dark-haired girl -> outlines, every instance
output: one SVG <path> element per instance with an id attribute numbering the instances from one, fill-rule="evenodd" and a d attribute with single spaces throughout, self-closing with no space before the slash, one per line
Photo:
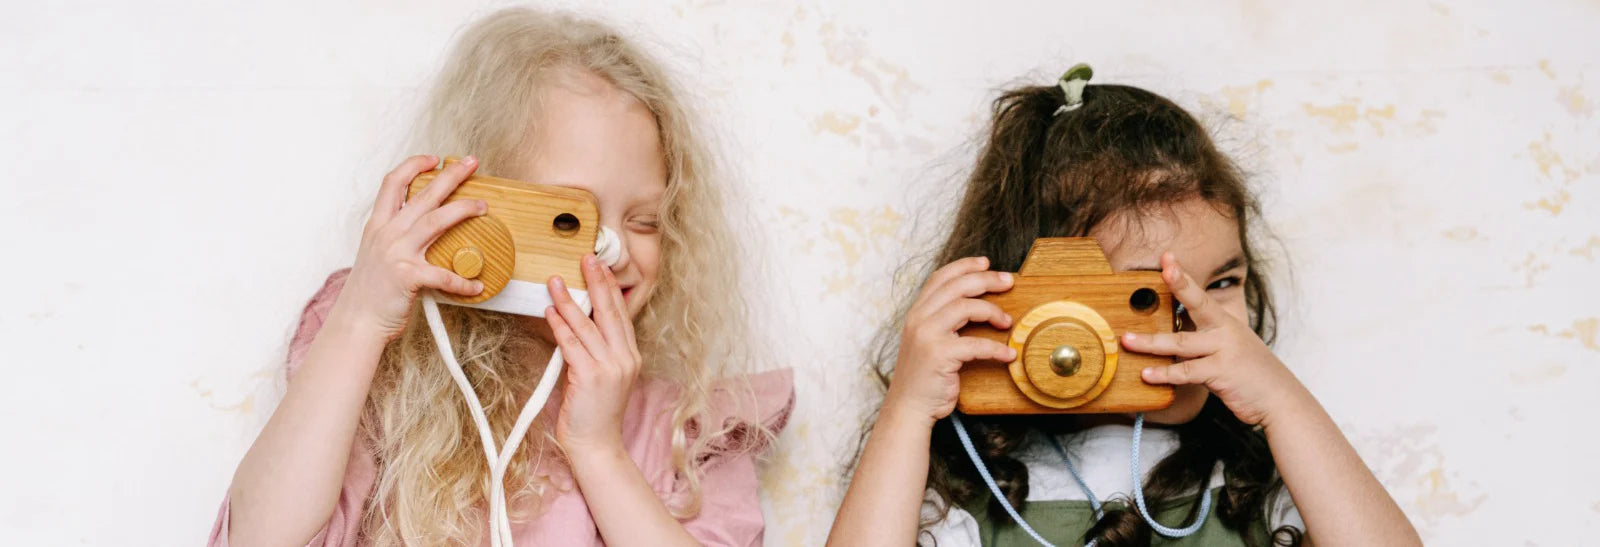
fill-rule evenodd
<path id="1" fill-rule="evenodd" d="M 879 363 L 880 372 L 893 356 L 892 380 L 828 542 L 833 545 L 1174 545 L 1413 545 L 1421 542 L 1412 526 L 1314 397 L 1270 349 L 1276 315 L 1257 244 L 1258 205 L 1240 172 L 1189 113 L 1156 93 L 1122 85 L 1088 85 L 1089 73 L 1080 65 L 1055 85 L 1011 89 L 995 101 L 991 128 L 933 272 L 908 307 Z M 1174 365 L 1143 369 L 1144 382 L 1176 386 L 1176 400 L 1169 408 L 1141 415 L 1056 415 L 984 417 L 953 414 L 962 363 L 976 360 L 1013 361 L 1016 352 L 1002 343 L 958 335 L 962 325 L 982 322 L 1008 329 L 1015 319 L 979 296 L 1008 290 L 1034 238 L 1089 235 L 1099 241 L 1114 270 L 1157 270 L 1183 307 L 1185 330 L 1171 334 L 1126 333 L 1120 340 L 1125 350 L 1174 357 Z M 1139 456 L 1137 478 L 1129 463 L 1135 441 Z"/>

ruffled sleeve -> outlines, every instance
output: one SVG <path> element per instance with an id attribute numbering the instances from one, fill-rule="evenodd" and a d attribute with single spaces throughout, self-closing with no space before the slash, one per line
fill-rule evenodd
<path id="1" fill-rule="evenodd" d="M 756 473 L 756 462 L 787 422 L 795 402 L 791 369 L 783 369 L 749 376 L 742 380 L 727 382 L 712 391 L 709 409 L 702 418 L 688 423 L 685 433 L 692 441 L 703 435 L 714 435 L 697 461 L 701 476 L 701 509 L 697 516 L 683 522 L 685 529 L 703 545 L 732 546 L 758 546 L 762 544 L 764 524 L 760 506 L 759 485 Z"/>
<path id="2" fill-rule="evenodd" d="M 346 469 L 344 482 L 334 510 L 325 526 L 306 545 L 327 547 L 356 545 L 360 529 L 362 511 L 375 479 L 376 467 L 364 436 L 357 434 Z M 307 349 L 321 328 L 349 273 L 348 268 L 334 272 L 328 277 L 323 286 L 304 307 L 299 324 L 290 343 L 286 365 L 286 376 L 292 378 L 299 366 Z M 214 547 L 229 546 L 230 500 L 225 497 L 220 508 L 207 544 Z"/>

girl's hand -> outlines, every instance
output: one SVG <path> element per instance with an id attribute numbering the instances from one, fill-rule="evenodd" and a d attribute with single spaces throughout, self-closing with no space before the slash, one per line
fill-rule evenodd
<path id="1" fill-rule="evenodd" d="M 545 315 L 567 364 L 567 381 L 556 426 L 557 441 L 570 453 L 623 450 L 621 431 L 624 412 L 640 369 L 641 359 L 630 317 L 614 275 L 591 254 L 583 258 L 582 270 L 593 306 L 593 320 L 572 300 L 560 276 L 552 277 L 548 286 L 554 305 L 546 310 Z"/>
<path id="2" fill-rule="evenodd" d="M 330 315 L 344 318 L 363 328 L 371 328 L 387 339 L 397 336 L 404 327 L 414 299 L 421 289 L 435 289 L 467 297 L 482 292 L 482 283 L 464 278 L 447 269 L 432 265 L 425 260 L 424 251 L 442 234 L 461 221 L 487 213 L 487 204 L 479 200 L 460 200 L 440 205 L 477 167 L 477 160 L 470 156 L 445 169 L 413 199 L 406 201 L 408 186 L 417 175 L 433 168 L 439 162 L 436 156 L 420 155 L 406 159 L 384 178 L 370 218 L 364 229 L 354 265 Z"/>
<path id="3" fill-rule="evenodd" d="M 988 271 L 989 263 L 987 257 L 969 257 L 951 263 L 935 271 L 928 279 L 907 313 L 891 384 L 884 405 L 884 411 L 896 410 L 927 417 L 929 424 L 950 414 L 954 409 L 959 391 L 958 372 L 965 362 L 978 360 L 1012 361 L 1017 353 L 1006 344 L 982 338 L 961 336 L 956 332 L 970 322 L 986 322 L 1000 329 L 1009 328 L 1014 320 L 995 304 L 976 298 L 985 294 L 1009 290 L 1013 283 L 1013 273 Z"/>
<path id="4" fill-rule="evenodd" d="M 1204 289 L 1182 270 L 1174 255 L 1169 252 L 1162 255 L 1162 277 L 1178 301 L 1183 304 L 1196 327 L 1192 332 L 1145 334 L 1126 333 L 1122 338 L 1122 345 L 1130 351 L 1176 357 L 1183 360 L 1171 365 L 1145 368 L 1141 379 L 1150 384 L 1203 384 L 1213 393 L 1242 421 L 1248 424 L 1265 426 L 1288 405 L 1316 404 L 1304 387 L 1242 318 L 1234 316 L 1213 301 Z"/>

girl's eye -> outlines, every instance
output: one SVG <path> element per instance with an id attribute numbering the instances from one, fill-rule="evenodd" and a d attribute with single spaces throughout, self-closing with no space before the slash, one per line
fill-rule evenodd
<path id="1" fill-rule="evenodd" d="M 1240 277 L 1230 277 L 1218 280 L 1210 284 L 1207 288 L 1207 290 L 1220 290 L 1233 288 L 1239 286 L 1241 282 Z"/>
<path id="2" fill-rule="evenodd" d="M 654 218 L 637 218 L 629 221 L 629 228 L 635 231 L 645 233 L 654 233 L 659 230 L 659 221 Z"/>

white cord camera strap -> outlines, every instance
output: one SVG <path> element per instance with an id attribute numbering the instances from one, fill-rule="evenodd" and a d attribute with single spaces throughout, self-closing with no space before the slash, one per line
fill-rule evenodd
<path id="1" fill-rule="evenodd" d="M 422 305 L 425 317 L 441 356 L 466 402 L 477 429 L 491 473 L 488 500 L 489 505 L 490 537 L 492 547 L 514 547 L 504 485 L 504 478 L 509 465 L 532 423 L 546 403 L 561 375 L 564 363 L 560 347 L 555 348 L 535 389 L 523 407 L 503 446 L 498 448 L 481 402 L 456 358 L 434 294 L 426 292 L 422 294 Z M 618 264 L 624 252 L 620 239 L 613 232 L 602 226 L 594 249 L 598 260 L 610 266 Z M 569 293 L 586 316 L 593 311 L 587 291 L 569 289 Z M 522 315 L 543 316 L 544 309 L 534 310 L 522 310 Z"/>

